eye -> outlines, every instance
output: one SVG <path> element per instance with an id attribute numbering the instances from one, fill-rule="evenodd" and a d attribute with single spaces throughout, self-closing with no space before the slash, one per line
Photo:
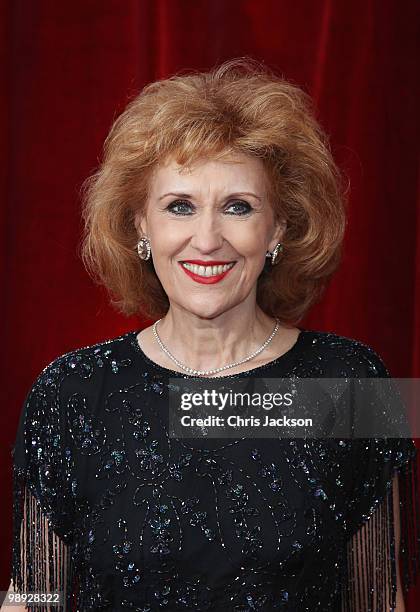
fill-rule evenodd
<path id="1" fill-rule="evenodd" d="M 188 216 L 192 215 L 194 210 L 194 206 L 189 202 L 185 200 L 175 200 L 164 209 L 178 216 Z M 251 205 L 244 201 L 238 200 L 229 204 L 225 209 L 225 214 L 239 216 L 245 215 L 250 213 L 253 209 Z M 231 209 L 231 212 L 228 210 Z"/>
<path id="2" fill-rule="evenodd" d="M 192 209 L 191 205 L 188 201 L 182 200 L 177 200 L 172 202 L 164 209 L 179 216 L 186 216 L 191 214 Z"/>
<path id="3" fill-rule="evenodd" d="M 234 208 L 237 210 L 233 212 L 228 212 L 225 214 L 235 215 L 237 216 L 249 214 L 253 209 L 253 207 L 248 203 L 244 201 L 238 200 L 228 205 L 228 208 L 225 210 Z"/>

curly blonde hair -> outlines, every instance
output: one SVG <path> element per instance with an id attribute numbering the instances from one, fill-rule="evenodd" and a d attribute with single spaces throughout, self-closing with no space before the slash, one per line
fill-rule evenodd
<path id="1" fill-rule="evenodd" d="M 150 261 L 140 261 L 136 251 L 138 236 L 134 223 L 134 213 L 146 203 L 153 170 L 170 156 L 183 166 L 203 157 L 217 158 L 229 153 L 241 152 L 262 159 L 271 187 L 270 198 L 276 218 L 286 219 L 287 227 L 283 240 L 284 250 L 278 265 L 265 267 L 257 281 L 257 302 L 264 312 L 287 323 L 297 323 L 314 302 L 318 301 L 327 283 L 339 264 L 345 226 L 346 191 L 343 178 L 333 159 L 327 137 L 315 117 L 312 98 L 296 85 L 278 76 L 259 62 L 246 57 L 227 61 L 208 72 L 188 72 L 148 84 L 128 105 L 114 123 L 105 141 L 103 161 L 93 175 L 87 178 L 81 189 L 84 232 L 80 254 L 87 270 L 95 281 L 106 286 L 110 293 L 112 305 L 125 315 L 140 314 L 153 319 L 164 316 L 169 307 L 169 301 Z"/>

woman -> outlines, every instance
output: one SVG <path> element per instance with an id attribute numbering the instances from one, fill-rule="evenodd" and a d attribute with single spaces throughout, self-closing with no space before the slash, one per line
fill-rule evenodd
<path id="1" fill-rule="evenodd" d="M 305 92 L 248 60 L 233 60 L 210 72 L 177 76 L 148 85 L 116 120 L 107 139 L 103 164 L 87 183 L 84 198 L 85 234 L 82 253 L 87 269 L 110 290 L 115 305 L 125 314 L 141 313 L 158 320 L 154 325 L 59 356 L 40 373 L 25 401 L 14 450 L 15 483 L 13 580 L 18 591 L 65 590 L 65 610 L 173 610 L 404 611 L 402 588 L 412 580 L 419 554 L 415 518 L 414 446 L 410 440 L 364 439 L 294 439 L 280 438 L 184 439 L 168 436 L 168 393 L 171 379 L 216 379 L 228 387 L 238 381 L 298 377 L 390 377 L 381 359 L 370 347 L 351 339 L 295 326 L 319 296 L 338 264 L 345 222 L 343 182 Z M 401 576 L 395 559 L 398 549 L 404 562 Z"/>

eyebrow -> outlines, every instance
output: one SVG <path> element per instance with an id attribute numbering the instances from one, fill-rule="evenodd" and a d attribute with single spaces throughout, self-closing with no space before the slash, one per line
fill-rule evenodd
<path id="1" fill-rule="evenodd" d="M 192 198 L 194 197 L 190 194 L 183 193 L 177 192 L 171 192 L 164 194 L 157 199 L 160 200 L 166 197 L 167 196 L 174 196 L 182 198 Z M 251 192 L 236 192 L 231 194 L 230 194 L 224 199 L 227 199 L 233 197 L 237 197 L 243 195 L 248 195 L 253 197 L 261 201 L 262 199 L 261 197 Z"/>

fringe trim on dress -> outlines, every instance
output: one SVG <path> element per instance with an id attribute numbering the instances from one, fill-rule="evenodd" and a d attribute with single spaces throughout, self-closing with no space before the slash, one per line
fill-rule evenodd
<path id="1" fill-rule="evenodd" d="M 14 467 L 13 474 L 13 535 L 12 558 L 12 583 L 14 590 L 20 593 L 60 593 L 61 603 L 45 605 L 38 604 L 35 609 L 39 612 L 69 612 L 75 609 L 75 598 L 77 587 L 75 583 L 74 562 L 71 545 L 66 543 L 55 532 L 50 520 L 44 511 L 36 495 L 28 485 L 28 479 L 24 470 Z M 56 601 L 52 597 L 49 601 Z"/>
<path id="2" fill-rule="evenodd" d="M 399 503 L 400 552 L 399 558 L 402 587 L 405 592 L 413 585 L 419 572 L 420 550 L 420 503 L 418 489 L 418 480 L 417 457 L 415 456 L 397 470 L 397 479 L 389 482 L 384 498 L 380 500 L 373 510 L 347 545 L 342 595 L 342 612 L 374 612 L 395 611 L 397 590 L 396 553 L 396 535 L 394 527 L 394 496 L 395 482 L 398 481 Z"/>

